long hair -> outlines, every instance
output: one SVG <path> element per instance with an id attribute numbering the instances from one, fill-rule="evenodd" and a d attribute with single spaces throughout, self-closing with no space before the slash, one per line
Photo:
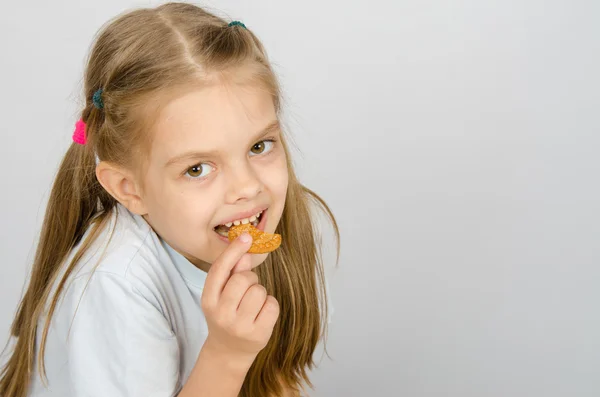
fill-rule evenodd
<path id="1" fill-rule="evenodd" d="M 51 319 L 67 280 L 78 261 L 107 224 L 117 201 L 102 188 L 95 175 L 96 158 L 134 170 L 138 169 L 151 140 L 147 131 L 155 119 L 158 110 L 170 95 L 184 88 L 202 84 L 210 73 L 228 74 L 257 82 L 271 94 L 277 113 L 281 114 L 281 97 L 279 85 L 262 44 L 252 31 L 242 26 L 229 26 L 225 20 L 195 5 L 183 3 L 168 3 L 155 8 L 139 8 L 115 17 L 101 29 L 91 49 L 84 75 L 84 93 L 86 100 L 81 116 L 86 125 L 87 145 L 72 144 L 63 158 L 50 195 L 34 260 L 30 282 L 17 311 L 11 331 L 16 340 L 11 356 L 0 374 L 0 397 L 26 397 L 35 364 L 41 376 L 45 376 L 44 358 L 45 344 Z M 305 384 L 312 387 L 307 371 L 314 367 L 313 354 L 321 337 L 326 333 L 327 303 L 324 271 L 314 210 L 321 209 L 333 225 L 339 254 L 339 230 L 331 210 L 319 196 L 299 182 L 294 171 L 288 146 L 282 136 L 288 164 L 289 183 L 285 206 L 277 232 L 282 235 L 282 246 L 255 270 L 261 282 L 280 304 L 281 314 L 268 344 L 258 355 L 244 381 L 240 396 L 248 397 L 280 395 L 284 387 L 301 392 Z M 64 263 L 69 253 L 91 227 L 88 236 L 70 263 Z M 98 88 L 102 88 L 103 109 L 96 108 L 91 98 Z M 44 318 L 41 340 L 36 340 L 38 323 Z M 246 72 L 236 76 L 242 67 Z"/>

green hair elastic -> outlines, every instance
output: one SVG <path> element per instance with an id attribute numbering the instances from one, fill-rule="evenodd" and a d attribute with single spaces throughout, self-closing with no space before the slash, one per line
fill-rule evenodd
<path id="1" fill-rule="evenodd" d="M 102 98 L 103 89 L 99 89 L 93 94 L 93 98 L 92 98 L 94 106 L 99 109 L 101 109 L 105 106 L 104 105 Z"/>
<path id="2" fill-rule="evenodd" d="M 233 21 L 228 24 L 229 27 L 236 26 L 240 26 L 244 28 L 245 29 L 247 29 L 244 23 L 243 23 L 239 21 Z"/>

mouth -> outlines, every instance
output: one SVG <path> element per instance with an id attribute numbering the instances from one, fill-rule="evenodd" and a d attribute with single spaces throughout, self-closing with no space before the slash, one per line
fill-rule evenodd
<path id="1" fill-rule="evenodd" d="M 253 215 L 247 218 L 238 219 L 234 221 L 219 225 L 214 227 L 214 231 L 220 236 L 228 240 L 228 233 L 231 227 L 235 225 L 246 224 L 251 224 L 255 227 L 262 230 L 264 227 L 262 220 L 266 218 L 265 213 L 267 209 L 260 211 Z"/>

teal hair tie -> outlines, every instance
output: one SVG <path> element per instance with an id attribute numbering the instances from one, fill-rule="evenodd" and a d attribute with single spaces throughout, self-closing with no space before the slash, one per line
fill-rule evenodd
<path id="1" fill-rule="evenodd" d="M 98 89 L 93 95 L 93 103 L 95 107 L 99 109 L 103 109 L 104 105 L 103 103 L 102 96 L 103 91 L 102 89 Z"/>
<path id="2" fill-rule="evenodd" d="M 244 28 L 245 29 L 247 29 L 244 23 L 243 23 L 239 21 L 233 21 L 228 24 L 229 27 L 236 26 L 240 26 Z"/>

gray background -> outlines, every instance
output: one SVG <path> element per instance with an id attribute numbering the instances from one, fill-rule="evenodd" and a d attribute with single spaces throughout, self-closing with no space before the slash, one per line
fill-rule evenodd
<path id="1" fill-rule="evenodd" d="M 314 375 L 317 396 L 545 396 L 600 396 L 600 190 L 598 186 L 600 137 L 598 114 L 600 102 L 600 3 L 596 1 L 320 1 L 214 1 L 202 3 L 243 21 L 263 39 L 285 89 L 288 123 L 301 153 L 296 158 L 302 180 L 328 200 L 341 224 L 343 250 L 338 268 L 328 267 L 335 311 L 328 347 L 333 362 L 324 357 Z M 94 33 L 104 21 L 129 7 L 151 3 L 117 0 L 5 3 L 0 14 L 1 129 L 0 166 L 3 176 L 0 198 L 0 335 L 3 344 L 28 271 L 53 174 L 70 138 L 78 114 L 83 61 Z"/>

